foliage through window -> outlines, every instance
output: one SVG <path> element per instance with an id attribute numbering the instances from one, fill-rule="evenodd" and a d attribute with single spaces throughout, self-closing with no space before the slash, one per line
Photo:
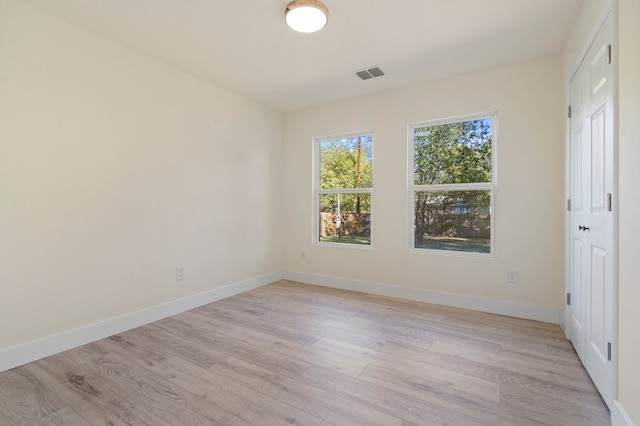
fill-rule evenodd
<path id="1" fill-rule="evenodd" d="M 371 203 L 373 155 L 373 138 L 371 134 L 361 134 L 359 135 L 318 140 L 317 145 L 317 156 L 316 197 L 318 216 L 317 241 L 326 243 L 371 245 Z"/>
<path id="2" fill-rule="evenodd" d="M 493 252 L 492 208 L 494 193 L 493 153 L 494 149 L 494 115 L 469 118 L 464 121 L 444 121 L 418 124 L 410 126 L 412 161 L 411 193 L 413 230 L 411 240 L 412 249 L 425 249 L 446 251 L 489 254 Z"/>

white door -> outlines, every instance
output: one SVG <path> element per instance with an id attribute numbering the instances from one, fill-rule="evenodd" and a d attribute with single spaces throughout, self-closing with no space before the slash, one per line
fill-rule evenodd
<path id="1" fill-rule="evenodd" d="M 613 69 L 611 51 L 613 34 L 612 19 L 608 17 L 571 82 L 571 99 L 572 105 L 570 155 L 570 192 L 571 208 L 569 216 L 569 291 L 570 295 L 569 314 L 569 334 L 579 356 L 607 404 L 611 407 L 615 394 L 615 364 L 614 360 L 616 312 L 614 233 L 613 201 L 614 197 L 614 170 Z"/>

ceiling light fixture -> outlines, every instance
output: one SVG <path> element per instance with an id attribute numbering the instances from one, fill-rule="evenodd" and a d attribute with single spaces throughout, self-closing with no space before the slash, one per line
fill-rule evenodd
<path id="1" fill-rule="evenodd" d="M 285 19 L 288 26 L 298 32 L 309 33 L 318 31 L 327 25 L 329 10 L 324 4 L 317 0 L 294 0 L 288 4 L 285 13 Z"/>

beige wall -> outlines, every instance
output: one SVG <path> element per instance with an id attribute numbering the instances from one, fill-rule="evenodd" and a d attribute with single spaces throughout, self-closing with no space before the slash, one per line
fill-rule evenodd
<path id="1" fill-rule="evenodd" d="M 587 43 L 596 33 L 598 24 L 603 17 L 603 12 L 607 7 L 611 8 L 611 0 L 583 0 L 583 4 L 575 20 L 565 45 L 564 54 L 564 74 L 567 82 L 576 70 L 588 47 Z"/>
<path id="2" fill-rule="evenodd" d="M 521 64 L 494 69 L 465 76 L 287 114 L 284 119 L 283 138 L 283 209 L 286 213 L 283 240 L 283 260 L 285 270 L 311 274 L 319 274 L 377 283 L 541 306 L 560 310 L 563 302 L 563 168 L 564 164 L 562 58 L 557 56 Z M 496 257 L 492 259 L 408 253 L 407 123 L 489 111 L 498 111 L 497 153 L 498 157 L 498 174 L 495 207 L 496 228 L 495 237 Z M 372 249 L 335 248 L 312 244 L 312 141 L 314 137 L 355 131 L 372 128 L 374 136 L 374 192 L 372 202 Z M 505 281 L 508 267 L 518 268 L 520 281 L 516 286 Z M 306 260 L 299 259 L 302 251 L 306 253 Z"/>
<path id="3" fill-rule="evenodd" d="M 0 0 L 0 311 L 0 350 L 106 319 L 281 269 L 279 220 L 281 116 L 276 113 L 13 0 Z M 175 267 L 185 267 L 186 281 L 175 282 Z"/>
<path id="4" fill-rule="evenodd" d="M 617 138 L 618 186 L 618 373 L 618 400 L 634 424 L 640 424 L 640 369 L 637 362 L 640 357 L 640 341 L 636 325 L 640 322 L 640 316 L 637 306 L 640 301 L 640 288 L 638 284 L 640 275 L 640 264 L 637 259 L 640 254 L 640 225 L 638 221 L 640 214 L 640 193 L 637 188 L 640 183 L 640 91 L 640 25 L 640 3 L 636 0 L 619 0 L 615 2 L 603 0 L 586 0 L 577 19 L 567 44 L 565 59 L 565 78 L 568 92 L 568 82 L 606 10 L 614 9 L 614 17 L 617 26 L 618 82 L 617 104 L 618 132 Z"/>
<path id="5" fill-rule="evenodd" d="M 619 14 L 619 75 L 618 114 L 619 184 L 619 344 L 618 364 L 619 368 L 618 389 L 618 399 L 635 425 L 640 425 L 640 367 L 638 363 L 640 359 L 640 334 L 637 329 L 640 322 L 640 311 L 638 307 L 640 299 L 640 127 L 640 2 L 636 0 L 618 0 Z"/>

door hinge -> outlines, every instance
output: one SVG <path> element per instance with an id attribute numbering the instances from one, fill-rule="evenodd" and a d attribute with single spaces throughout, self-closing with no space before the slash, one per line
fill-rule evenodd
<path id="1" fill-rule="evenodd" d="M 570 293 L 566 293 L 566 304 L 570 306 L 571 304 L 571 302 Z"/>
<path id="2" fill-rule="evenodd" d="M 608 342 L 607 345 L 607 357 L 608 361 L 611 361 L 612 359 L 612 346 L 611 342 Z"/>
<path id="3" fill-rule="evenodd" d="M 571 199 L 567 199 L 567 211 L 569 211 L 570 213 L 571 209 Z"/>
<path id="4" fill-rule="evenodd" d="M 572 109 L 570 105 L 568 107 L 568 118 L 572 118 Z"/>
<path id="5" fill-rule="evenodd" d="M 608 45 L 607 48 L 607 64 L 611 64 L 612 62 L 612 45 Z"/>
<path id="6" fill-rule="evenodd" d="M 611 212 L 612 210 L 612 195 L 613 194 L 609 193 L 607 195 L 607 201 L 608 211 Z"/>

